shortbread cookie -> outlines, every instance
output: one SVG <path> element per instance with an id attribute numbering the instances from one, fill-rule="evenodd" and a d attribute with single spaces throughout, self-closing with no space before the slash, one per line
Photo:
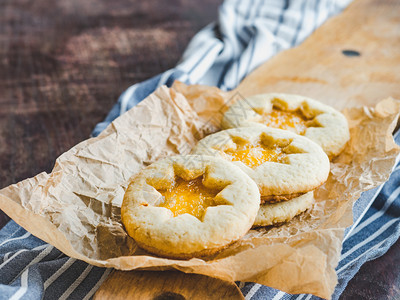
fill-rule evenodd
<path id="1" fill-rule="evenodd" d="M 142 248 L 157 255 L 174 258 L 188 258 L 212 255 L 243 236 L 251 227 L 257 214 L 260 203 L 260 195 L 256 184 L 238 167 L 220 158 L 188 155 L 170 157 L 153 164 L 143 170 L 131 180 L 125 194 L 121 209 L 122 221 L 128 233 L 138 244 Z"/>
<path id="2" fill-rule="evenodd" d="M 322 103 L 307 97 L 287 94 L 272 93 L 252 96 L 245 99 L 239 100 L 229 107 L 225 113 L 222 122 L 222 127 L 226 129 L 244 126 L 254 126 L 254 123 L 260 123 L 270 127 L 278 128 L 292 131 L 298 134 L 306 136 L 321 146 L 331 159 L 339 154 L 343 149 L 350 136 L 347 121 L 343 114 L 331 107 Z"/>
<path id="3" fill-rule="evenodd" d="M 307 138 L 285 130 L 271 128 L 261 125 L 253 127 L 241 127 L 221 131 L 203 138 L 192 151 L 193 154 L 202 155 L 218 156 L 231 161 L 238 166 L 255 181 L 259 188 L 263 200 L 273 202 L 288 200 L 315 189 L 327 180 L 330 168 L 329 159 L 320 146 Z"/>
<path id="4" fill-rule="evenodd" d="M 288 201 L 271 204 L 265 204 L 261 205 L 255 221 L 253 227 L 262 226 L 266 226 L 273 225 L 289 221 L 296 216 L 310 208 L 314 202 L 313 192 L 308 192 L 308 193 Z"/>

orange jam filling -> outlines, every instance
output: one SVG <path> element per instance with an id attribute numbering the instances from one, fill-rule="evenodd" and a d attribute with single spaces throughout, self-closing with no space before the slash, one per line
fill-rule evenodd
<path id="1" fill-rule="evenodd" d="M 288 130 L 292 131 L 298 134 L 304 134 L 308 126 L 306 124 L 307 120 L 300 112 L 284 111 L 276 109 L 273 109 L 271 113 L 266 114 L 262 115 L 262 121 L 266 126 Z"/>
<path id="2" fill-rule="evenodd" d="M 240 161 L 246 165 L 251 168 L 257 167 L 267 161 L 274 162 L 279 162 L 283 155 L 282 149 L 278 147 L 270 148 L 267 147 L 260 142 L 255 144 L 247 143 L 243 143 L 237 144 L 237 149 L 229 149 L 224 151 L 229 157 L 233 161 Z"/>
<path id="3" fill-rule="evenodd" d="M 174 217 L 187 213 L 201 219 L 203 216 L 207 207 L 214 206 L 214 198 L 219 191 L 205 187 L 202 182 L 202 176 L 200 177 L 189 181 L 179 178 L 177 178 L 174 186 L 164 191 L 159 191 L 162 195 L 165 201 L 159 206 L 164 207 L 172 211 Z"/>

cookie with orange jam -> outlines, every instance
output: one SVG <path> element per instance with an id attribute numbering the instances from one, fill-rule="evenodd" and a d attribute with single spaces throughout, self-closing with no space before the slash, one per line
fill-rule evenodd
<path id="1" fill-rule="evenodd" d="M 212 255 L 244 236 L 251 227 L 257 214 L 260 204 L 260 195 L 256 184 L 238 167 L 223 159 L 204 156 L 187 155 L 170 157 L 154 163 L 132 178 L 125 193 L 121 210 L 122 221 L 128 233 L 137 243 L 140 247 L 154 254 L 166 257 L 184 259 L 195 257 L 202 257 Z"/>
<path id="2" fill-rule="evenodd" d="M 239 100 L 229 107 L 225 113 L 222 122 L 222 127 L 226 129 L 244 126 L 253 126 L 256 122 L 267 126 L 291 131 L 309 138 L 321 146 L 328 156 L 331 159 L 338 155 L 343 149 L 350 137 L 347 120 L 343 114 L 331 107 L 313 99 L 301 96 L 288 94 L 271 93 L 252 96 L 245 99 Z"/>
<path id="3" fill-rule="evenodd" d="M 261 203 L 267 202 L 271 203 L 290 200 L 313 190 L 325 182 L 328 176 L 330 169 L 329 159 L 320 146 L 307 138 L 288 131 L 259 125 L 252 127 L 241 127 L 221 131 L 203 138 L 193 149 L 192 153 L 198 155 L 207 155 L 225 158 L 239 167 L 254 180 L 259 188 L 261 196 Z"/>

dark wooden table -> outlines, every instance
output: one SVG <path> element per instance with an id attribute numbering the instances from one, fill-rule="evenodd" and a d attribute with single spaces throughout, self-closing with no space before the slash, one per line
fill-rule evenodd
<path id="1" fill-rule="evenodd" d="M 174 66 L 177 62 L 191 37 L 199 30 L 217 17 L 217 7 L 223 0 L 208 0 L 200 2 L 184 0 L 165 1 L 159 0 L 138 1 L 120 0 L 85 0 L 54 1 L 44 0 L 3 0 L 0 5 L 0 189 L 43 171 L 50 172 L 58 156 L 79 142 L 88 138 L 96 123 L 102 120 L 115 102 L 121 92 L 132 84 L 149 78 Z M 384 256 L 365 264 L 355 278 L 351 280 L 341 299 L 400 299 L 400 275 L 397 268 L 392 267 L 400 264 L 400 240 Z M 0 228 L 9 220 L 0 210 Z"/>

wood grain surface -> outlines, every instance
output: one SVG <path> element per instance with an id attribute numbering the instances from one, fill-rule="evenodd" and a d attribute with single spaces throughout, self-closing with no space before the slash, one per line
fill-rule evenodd
<path id="1" fill-rule="evenodd" d="M 135 83 L 143 81 L 172 67 L 176 64 L 190 39 L 197 31 L 217 17 L 217 8 L 221 0 L 192 1 L 176 0 L 166 2 L 161 0 L 136 1 L 120 0 L 111 1 L 101 0 L 70 0 L 66 1 L 32 0 L 6 0 L 1 2 L 0 13 L 0 189 L 43 171 L 50 172 L 58 156 L 78 143 L 88 138 L 95 125 L 104 118 L 123 90 Z"/>
<path id="2" fill-rule="evenodd" d="M 147 300 L 178 300 L 191 299 L 195 300 L 212 299 L 223 299 L 240 300 L 244 298 L 236 284 L 196 274 L 187 274 L 176 271 L 146 271 L 126 272 L 114 271 L 101 286 L 94 298 L 96 300 L 123 300 L 131 298 L 137 295 L 136 299 Z"/>
<path id="3" fill-rule="evenodd" d="M 390 96 L 400 100 L 400 0 L 356 0 L 344 12 L 326 22 L 298 47 L 280 53 L 254 71 L 242 81 L 236 90 L 245 96 L 269 92 L 282 92 L 299 94 L 318 99 L 341 110 L 346 107 L 364 105 L 373 106 L 381 100 Z"/>
<path id="4" fill-rule="evenodd" d="M 186 0 L 163 1 L 159 0 L 137 1 L 119 0 L 110 1 L 102 0 L 69 1 L 31 0 L 2 0 L 0 10 L 0 188 L 37 174 L 42 171 L 51 171 L 56 158 L 62 153 L 89 136 L 95 124 L 103 119 L 123 90 L 132 84 L 149 78 L 175 65 L 191 37 L 200 29 L 217 17 L 217 7 L 223 0 L 190 1 Z M 400 299 L 400 293 L 400 242 L 398 241 L 384 256 L 364 265 L 342 295 L 342 299 Z M 328 53 L 338 51 L 338 58 L 347 49 L 360 51 L 363 58 L 366 50 L 355 46 L 351 32 L 366 23 L 370 25 L 375 18 L 382 22 L 389 16 L 394 22 L 382 30 L 372 30 L 377 41 L 394 30 L 399 31 L 399 1 L 367 1 L 372 8 L 366 19 L 354 24 L 350 29 L 325 33 L 337 35 L 342 41 L 346 41 L 344 34 L 353 42 L 341 46 L 327 44 L 324 50 Z M 400 91 L 397 81 L 399 71 L 390 78 L 379 72 L 371 77 L 348 78 L 348 80 L 361 80 L 360 90 L 368 87 L 365 83 L 371 78 L 377 78 L 386 82 L 392 78 L 396 78 L 392 91 Z M 296 81 L 305 79 L 277 77 L 276 83 L 288 81 L 296 85 Z M 345 68 L 354 68 L 353 61 L 361 57 L 349 57 Z M 379 51 L 380 44 L 370 45 L 375 52 L 386 57 L 385 51 Z M 0 211 L 0 229 L 8 219 Z M 326 80 L 328 84 L 335 83 L 333 72 Z M 302 92 L 312 95 L 312 84 Z M 179 281 L 182 287 L 187 275 L 181 274 Z M 398 36 L 389 43 L 394 48 L 399 40 Z M 219 286 L 218 282 L 211 283 L 203 278 L 212 291 L 213 284 Z M 311 70 L 318 71 L 316 60 Z M 137 280 L 146 280 L 141 275 Z M 323 34 L 321 41 L 327 42 Z M 274 66 L 280 71 L 284 67 Z M 373 56 L 368 62 L 374 63 Z M 310 54 L 307 59 L 313 61 Z"/>

